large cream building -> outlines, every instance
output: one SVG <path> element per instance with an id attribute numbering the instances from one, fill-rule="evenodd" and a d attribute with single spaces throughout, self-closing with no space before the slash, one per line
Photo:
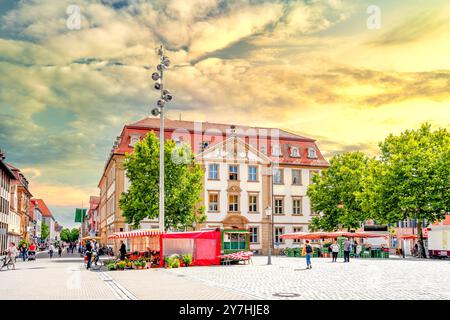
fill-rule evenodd
<path id="1" fill-rule="evenodd" d="M 250 248 L 265 254 L 267 250 L 269 222 L 273 220 L 273 241 L 279 248 L 296 245 L 290 240 L 282 240 L 279 236 L 285 233 L 299 231 L 306 231 L 313 215 L 306 192 L 313 175 L 328 167 L 328 163 L 323 157 L 314 140 L 278 129 L 240 126 L 204 122 L 178 121 L 165 119 L 165 139 L 172 139 L 179 143 L 188 143 L 196 156 L 196 160 L 205 169 L 204 188 L 202 196 L 207 216 L 206 223 L 194 227 L 198 229 L 206 227 L 243 228 L 250 230 Z M 125 224 L 119 205 L 120 196 L 130 186 L 123 167 L 125 152 L 133 152 L 133 145 L 151 131 L 159 135 L 159 118 L 146 118 L 136 123 L 125 125 L 109 156 L 102 176 L 99 183 L 100 192 L 99 219 L 100 234 L 103 242 L 107 244 L 107 237 L 114 232 L 126 231 L 130 228 Z M 146 220 L 141 223 L 142 228 L 158 228 L 158 220 Z M 273 211 L 273 217 L 266 214 Z"/>

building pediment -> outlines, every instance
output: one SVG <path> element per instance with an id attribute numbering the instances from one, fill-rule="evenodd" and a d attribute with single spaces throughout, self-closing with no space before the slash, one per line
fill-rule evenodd
<path id="1" fill-rule="evenodd" d="M 234 185 L 230 186 L 227 190 L 228 192 L 239 193 L 243 190 L 237 185 Z"/>
<path id="2" fill-rule="evenodd" d="M 270 163 L 270 159 L 255 148 L 248 144 L 243 140 L 236 137 L 232 137 L 228 139 L 215 145 L 196 156 L 196 160 L 206 160 L 226 162 L 230 162 L 234 161 L 239 162 L 250 162 L 255 163 L 266 164 Z"/>

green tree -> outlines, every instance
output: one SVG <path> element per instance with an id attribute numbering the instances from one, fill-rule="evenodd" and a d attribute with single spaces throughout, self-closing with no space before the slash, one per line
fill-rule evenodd
<path id="1" fill-rule="evenodd" d="M 177 147 L 174 141 L 168 140 L 164 143 L 165 163 L 165 228 L 177 228 L 189 226 L 194 222 L 204 222 L 206 218 L 204 211 L 204 207 L 199 205 L 201 199 L 200 195 L 203 187 L 203 171 L 200 165 L 195 163 L 189 145 L 183 144 Z M 127 223 L 132 224 L 137 227 L 144 218 L 155 218 L 159 216 L 159 141 L 154 132 L 150 132 L 143 140 L 136 144 L 132 154 L 127 154 L 124 164 L 127 176 L 131 183 L 129 189 L 121 196 L 120 205 Z"/>
<path id="2" fill-rule="evenodd" d="M 381 154 L 379 161 L 372 161 L 369 165 L 368 174 L 364 183 L 364 190 L 361 196 L 363 207 L 370 212 L 378 220 L 388 223 L 394 223 L 409 218 L 418 220 L 418 236 L 419 256 L 426 257 L 423 241 L 422 222 L 430 223 L 444 218 L 446 213 L 450 208 L 450 134 L 444 128 L 432 132 L 430 124 L 424 124 L 417 130 L 408 130 L 397 136 L 391 134 L 380 144 Z"/>
<path id="3" fill-rule="evenodd" d="M 60 235 L 61 240 L 65 242 L 70 242 L 70 230 L 67 228 L 65 228 L 61 230 Z"/>
<path id="4" fill-rule="evenodd" d="M 362 152 L 351 152 L 334 156 L 330 161 L 330 167 L 319 175 L 313 176 L 313 183 L 308 188 L 307 194 L 310 198 L 312 211 L 322 213 L 322 215 L 313 218 L 310 228 L 314 230 L 334 231 L 343 228 L 349 229 L 360 227 L 361 223 L 368 217 L 361 208 L 361 201 L 357 196 L 362 190 L 364 177 L 367 167 L 368 159 Z"/>
<path id="5" fill-rule="evenodd" d="M 77 240 L 79 236 L 79 230 L 78 228 L 74 228 L 71 230 L 67 228 L 62 229 L 60 235 L 62 241 L 68 242 L 72 242 Z"/>
<path id="6" fill-rule="evenodd" d="M 77 228 L 72 228 L 72 230 L 70 232 L 70 236 L 71 242 L 78 240 L 79 236 L 79 229 Z"/>
<path id="7" fill-rule="evenodd" d="M 42 223 L 41 230 L 41 239 L 45 241 L 49 237 L 50 233 L 48 225 L 46 223 Z"/>

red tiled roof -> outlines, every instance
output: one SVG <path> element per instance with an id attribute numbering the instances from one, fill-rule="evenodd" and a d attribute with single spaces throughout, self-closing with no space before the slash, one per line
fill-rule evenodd
<path id="1" fill-rule="evenodd" d="M 278 130 L 278 140 L 281 147 L 282 156 L 278 157 L 270 156 L 271 160 L 284 164 L 303 165 L 310 166 L 325 167 L 329 166 L 313 139 L 298 135 L 279 129 L 271 128 L 254 127 L 235 125 L 236 135 L 244 139 L 246 143 L 253 141 L 249 139 L 248 135 L 252 133 L 256 135 L 261 134 L 255 137 L 258 143 L 267 143 L 267 154 L 271 154 L 271 134 Z M 230 135 L 231 131 L 230 124 L 226 124 L 175 120 L 165 119 L 165 139 L 171 139 L 173 131 L 178 130 L 181 136 L 186 133 L 188 138 L 195 155 L 200 153 L 199 147 L 195 142 L 210 141 L 210 148 L 217 143 L 224 140 Z M 130 144 L 129 138 L 133 133 L 143 137 L 150 131 L 159 132 L 159 118 L 154 118 L 148 117 L 137 122 L 125 126 L 122 131 L 118 146 L 114 149 L 114 153 L 119 154 L 131 153 L 134 149 L 128 145 Z M 293 157 L 289 156 L 291 147 L 297 147 L 299 150 L 300 157 Z M 317 156 L 316 158 L 308 158 L 308 148 L 315 147 Z"/>
<path id="2" fill-rule="evenodd" d="M 42 199 L 34 199 L 41 212 L 43 217 L 53 217 L 53 216 L 50 210 Z"/>
<path id="3" fill-rule="evenodd" d="M 165 128 L 169 130 L 186 129 L 190 131 L 194 131 L 196 129 L 195 125 L 196 123 L 201 124 L 202 133 L 203 132 L 214 129 L 218 129 L 225 134 L 226 130 L 230 130 L 230 126 L 233 124 L 228 124 L 208 122 L 200 122 L 180 120 L 173 120 L 165 118 L 164 123 Z M 270 130 L 279 130 L 279 137 L 282 138 L 298 139 L 312 142 L 316 140 L 309 138 L 288 132 L 284 130 L 275 128 L 259 127 L 253 127 L 242 125 L 235 125 L 236 132 L 242 131 L 245 132 L 250 129 L 267 130 L 267 134 L 270 134 Z M 159 128 L 159 118 L 148 117 L 136 122 L 125 126 L 128 127 L 153 128 Z"/>

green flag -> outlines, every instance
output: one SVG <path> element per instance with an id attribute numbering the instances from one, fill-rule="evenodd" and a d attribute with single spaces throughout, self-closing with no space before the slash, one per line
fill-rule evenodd
<path id="1" fill-rule="evenodd" d="M 81 223 L 85 221 L 85 217 L 86 215 L 87 209 L 84 209 L 76 208 L 75 217 L 75 222 L 79 222 Z"/>

